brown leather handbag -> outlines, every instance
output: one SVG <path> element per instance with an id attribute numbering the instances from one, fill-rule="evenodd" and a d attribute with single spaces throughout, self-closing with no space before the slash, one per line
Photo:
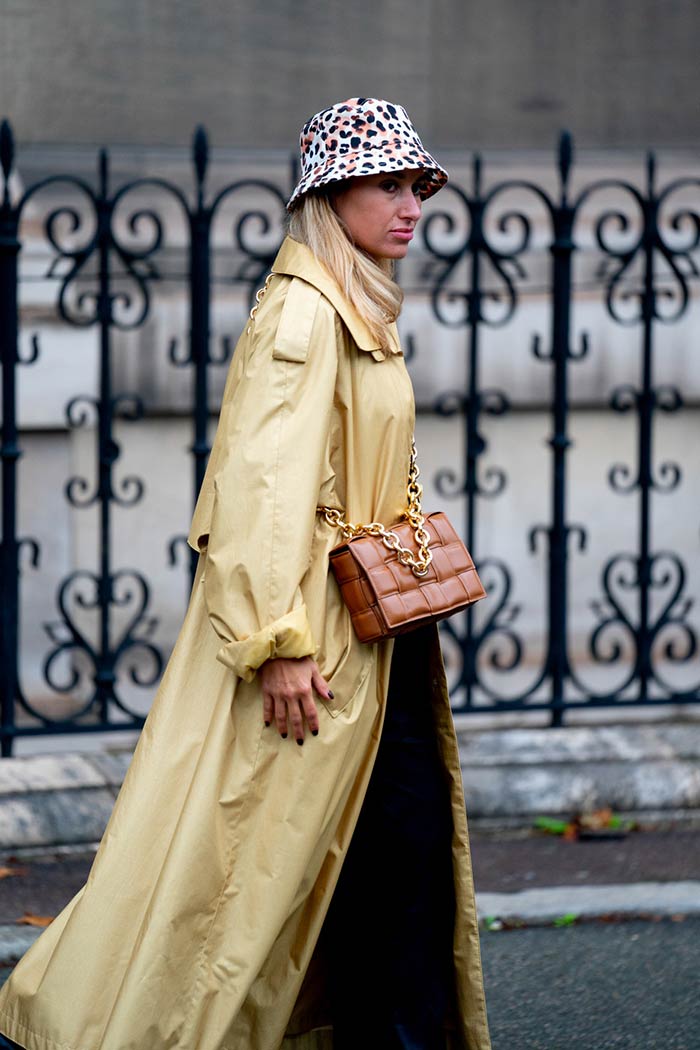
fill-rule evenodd
<path id="1" fill-rule="evenodd" d="M 342 512 L 334 508 L 319 507 L 329 525 L 340 527 L 346 542 L 330 551 L 330 564 L 344 601 L 350 612 L 354 630 L 361 642 L 373 642 L 403 633 L 454 614 L 484 597 L 486 593 L 469 552 L 443 512 L 433 513 L 424 518 L 421 507 L 422 488 L 418 482 L 415 442 L 412 449 L 408 488 L 408 507 L 403 520 L 388 529 L 376 522 L 360 526 L 343 520 Z M 413 540 L 418 553 L 407 545 Z"/>

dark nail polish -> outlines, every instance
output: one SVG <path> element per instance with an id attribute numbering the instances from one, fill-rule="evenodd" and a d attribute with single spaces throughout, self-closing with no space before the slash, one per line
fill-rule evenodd
<path id="1" fill-rule="evenodd" d="M 286 739 L 288 735 L 285 731 L 284 733 L 281 733 L 281 737 L 284 739 Z"/>
<path id="2" fill-rule="evenodd" d="M 267 720 L 265 720 L 265 727 L 269 727 L 271 723 Z"/>
<path id="3" fill-rule="evenodd" d="M 328 696 L 330 699 L 334 699 L 334 695 L 333 691 L 329 689 L 328 692 Z"/>
<path id="4" fill-rule="evenodd" d="M 303 739 L 297 739 L 296 741 L 298 745 L 302 746 L 304 742 Z"/>
<path id="5" fill-rule="evenodd" d="M 317 736 L 319 731 L 317 730 L 319 729 L 314 729 L 312 730 L 311 731 L 313 736 Z"/>

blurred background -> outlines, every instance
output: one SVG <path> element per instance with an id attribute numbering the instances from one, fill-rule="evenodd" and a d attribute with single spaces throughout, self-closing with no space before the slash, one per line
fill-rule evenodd
<path id="1" fill-rule="evenodd" d="M 20 625 L 16 642 L 6 630 L 4 663 L 17 662 L 5 691 L 6 725 L 79 715 L 81 723 L 142 720 L 184 612 L 191 564 L 182 544 L 216 415 L 231 350 L 283 234 L 284 202 L 295 181 L 298 128 L 315 110 L 360 93 L 400 101 L 452 177 L 449 187 L 426 206 L 422 234 L 398 274 L 407 296 L 400 324 L 420 409 L 418 436 L 429 510 L 442 505 L 459 522 L 490 589 L 489 602 L 443 630 L 454 705 L 488 724 L 548 724 L 587 718 L 656 717 L 698 698 L 697 604 L 700 488 L 698 310 L 698 5 L 657 0 L 472 2 L 318 4 L 32 2 L 2 5 L 0 76 L 6 192 L 5 289 L 16 280 L 19 355 L 36 363 L 12 367 L 21 462 L 6 427 L 3 485 L 16 494 L 13 530 L 37 541 L 38 566 L 30 567 L 31 545 L 15 553 L 22 577 L 15 600 L 13 554 L 6 541 L 4 606 Z M 6 354 L 12 355 L 14 299 L 3 297 Z M 14 708 L 13 691 L 32 706 Z"/>

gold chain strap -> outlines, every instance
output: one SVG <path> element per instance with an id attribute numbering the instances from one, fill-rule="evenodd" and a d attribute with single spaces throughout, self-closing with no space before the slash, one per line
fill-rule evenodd
<path id="1" fill-rule="evenodd" d="M 266 278 L 263 286 L 256 292 L 255 299 L 255 303 L 252 308 L 249 315 L 250 319 L 253 320 L 262 299 L 265 294 L 274 275 L 271 271 Z"/>
<path id="2" fill-rule="evenodd" d="M 423 526 L 424 520 L 421 504 L 422 488 L 418 481 L 420 472 L 418 467 L 415 440 L 412 444 L 407 492 L 408 498 L 408 508 L 403 514 L 412 527 L 418 549 L 418 557 L 409 549 L 402 547 L 398 535 L 377 522 L 366 524 L 353 524 L 344 520 L 341 510 L 319 506 L 318 511 L 323 514 L 328 524 L 341 529 L 344 539 L 348 540 L 363 534 L 380 537 L 385 546 L 389 549 L 395 551 L 401 564 L 410 567 L 415 576 L 421 577 L 426 575 L 432 560 L 432 554 L 428 547 L 430 536 Z"/>
<path id="3" fill-rule="evenodd" d="M 344 538 L 350 539 L 363 534 L 380 537 L 387 548 L 396 552 L 400 564 L 410 567 L 415 576 L 421 577 L 426 575 L 432 560 L 432 554 L 428 546 L 431 536 L 423 527 L 424 519 L 421 505 L 422 487 L 418 481 L 420 472 L 417 463 L 415 439 L 412 443 L 407 491 L 408 499 L 408 509 L 403 513 L 413 530 L 418 550 L 418 557 L 409 549 L 402 547 L 398 536 L 378 522 L 373 522 L 365 525 L 349 523 L 343 519 L 341 510 L 319 506 L 318 511 L 323 514 L 327 523 L 332 526 L 340 528 Z M 254 321 L 257 310 L 274 274 L 270 272 L 267 277 L 263 286 L 257 291 L 254 304 L 250 312 L 250 320 Z"/>

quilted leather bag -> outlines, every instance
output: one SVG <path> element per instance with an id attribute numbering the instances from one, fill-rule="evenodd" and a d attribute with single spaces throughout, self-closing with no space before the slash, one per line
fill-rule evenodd
<path id="1" fill-rule="evenodd" d="M 412 451 L 408 490 L 408 509 L 403 520 L 388 529 L 376 522 L 365 525 L 354 525 L 344 520 L 340 511 L 333 508 L 320 508 L 328 523 L 342 529 L 346 542 L 330 551 L 330 565 L 350 614 L 356 635 L 361 641 L 369 643 L 403 633 L 454 614 L 484 597 L 486 593 L 469 552 L 444 513 L 438 512 L 423 517 L 421 506 L 422 489 L 417 480 L 419 474 L 414 444 Z"/>

